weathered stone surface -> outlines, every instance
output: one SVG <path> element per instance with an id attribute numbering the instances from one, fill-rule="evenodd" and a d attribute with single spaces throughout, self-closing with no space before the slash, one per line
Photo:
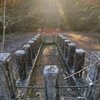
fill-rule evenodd
<path id="1" fill-rule="evenodd" d="M 31 49 L 29 44 L 27 44 L 23 46 L 24 52 L 25 50 L 27 64 L 27 68 L 33 67 L 32 66 L 32 54 Z"/>
<path id="2" fill-rule="evenodd" d="M 6 61 L 6 60 L 10 55 L 10 53 L 0 53 L 0 63 L 4 61 Z"/>
<path id="3" fill-rule="evenodd" d="M 100 51 L 92 51 L 93 56 L 98 60 L 100 60 Z"/>
<path id="4" fill-rule="evenodd" d="M 66 37 L 62 37 L 62 42 L 61 40 L 62 45 L 61 43 L 62 47 L 61 50 L 62 48 L 62 53 L 64 53 L 64 43 L 67 38 Z"/>
<path id="5" fill-rule="evenodd" d="M 59 46 L 61 50 L 62 48 L 62 37 L 63 37 L 60 33 L 59 36 Z"/>
<path id="6" fill-rule="evenodd" d="M 70 42 L 70 40 L 65 40 L 64 43 L 64 57 L 67 58 L 68 54 L 68 45 Z"/>
<path id="7" fill-rule="evenodd" d="M 11 65 L 12 67 L 11 62 L 11 58 L 10 60 L 9 58 L 10 54 L 11 53 L 0 53 L 0 100 L 12 100 L 10 99 L 15 97 L 14 86 L 13 88 L 14 84 L 12 77 L 12 72 L 11 69 L 12 71 Z M 8 60 L 8 58 L 9 59 L 9 63 Z"/>
<path id="8" fill-rule="evenodd" d="M 6 80 L 5 73 L 4 75 L 5 68 L 5 64 L 4 64 L 8 57 L 9 57 L 10 53 L 7 53 L 3 54 L 5 53 L 0 53 L 0 98 L 2 98 L 0 100 L 4 99 L 2 100 L 7 100 L 9 93 L 10 93 L 8 87 Z M 5 96 L 7 96 L 6 99 L 5 98 Z"/>
<path id="9" fill-rule="evenodd" d="M 45 85 L 46 96 L 46 100 L 57 100 L 61 99 L 59 97 L 58 90 L 57 86 L 58 88 L 58 81 L 57 83 L 58 79 L 58 76 L 59 70 L 56 65 L 47 65 L 49 66 L 45 66 L 44 71 Z"/>
<path id="10" fill-rule="evenodd" d="M 74 62 L 75 72 L 77 72 L 83 69 L 85 57 L 85 50 L 81 49 L 76 49 L 75 54 Z M 74 76 L 77 78 L 82 78 L 82 71 Z"/>
<path id="11" fill-rule="evenodd" d="M 73 67 L 74 63 L 74 58 L 76 46 L 75 43 L 69 43 L 68 46 L 68 65 L 69 67 Z"/>
<path id="12" fill-rule="evenodd" d="M 32 41 L 34 41 L 34 50 L 36 56 L 38 48 L 37 43 L 37 38 L 33 37 L 35 38 L 32 38 Z"/>
<path id="13" fill-rule="evenodd" d="M 26 72 L 26 55 L 24 50 L 19 50 L 15 52 L 16 57 L 16 61 L 18 70 L 19 77 L 21 80 L 25 80 L 27 75 Z"/>
<path id="14" fill-rule="evenodd" d="M 92 55 L 93 58 L 92 59 L 93 63 L 90 64 L 87 69 L 87 75 L 86 80 L 90 86 L 87 93 L 87 98 L 90 100 L 99 100 L 100 98 L 100 85 L 99 87 L 100 83 L 100 61 L 97 57 L 96 55 Z M 96 60 L 98 61 L 93 61 Z"/>
<path id="15" fill-rule="evenodd" d="M 31 40 L 28 42 L 30 46 L 32 59 L 35 59 L 35 42 Z"/>

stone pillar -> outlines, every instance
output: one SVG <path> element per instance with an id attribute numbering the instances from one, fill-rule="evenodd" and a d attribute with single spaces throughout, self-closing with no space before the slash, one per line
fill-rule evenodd
<path id="1" fill-rule="evenodd" d="M 56 43 L 57 43 L 59 47 L 60 43 L 60 34 L 57 34 L 57 39 Z"/>
<path id="2" fill-rule="evenodd" d="M 100 61 L 98 58 L 98 61 L 96 63 L 92 64 L 91 63 L 88 67 L 88 71 L 86 79 L 86 81 L 89 85 L 88 90 L 87 89 L 86 94 L 87 100 L 99 100 L 100 96 Z"/>
<path id="3" fill-rule="evenodd" d="M 0 100 L 11 100 L 15 98 L 16 96 L 17 91 L 15 85 L 15 83 L 13 75 L 12 59 L 10 55 L 10 53 L 0 53 Z"/>
<path id="4" fill-rule="evenodd" d="M 52 42 L 55 43 L 56 43 L 56 36 L 55 31 L 52 37 L 53 38 Z"/>
<path id="5" fill-rule="evenodd" d="M 26 72 L 26 55 L 24 50 L 19 50 L 15 52 L 16 58 L 16 60 L 18 71 L 19 76 L 20 80 L 25 80 L 27 75 Z"/>
<path id="6" fill-rule="evenodd" d="M 32 38 L 32 41 L 34 41 L 34 50 L 36 56 L 38 50 L 37 45 L 37 38 Z"/>
<path id="7" fill-rule="evenodd" d="M 39 45 L 39 34 L 37 35 L 33 38 L 31 39 L 36 42 L 36 53 L 38 51 Z M 34 40 L 34 38 L 35 38 L 35 39 Z"/>
<path id="8" fill-rule="evenodd" d="M 27 44 L 23 46 L 23 48 L 25 52 L 26 56 L 27 68 L 31 68 L 32 66 L 32 54 L 31 49 L 29 44 Z"/>
<path id="9" fill-rule="evenodd" d="M 64 43 L 64 57 L 67 58 L 68 54 L 68 45 L 70 42 L 70 40 L 65 40 Z"/>
<path id="10" fill-rule="evenodd" d="M 59 38 L 59 46 L 61 50 L 62 48 L 62 37 L 63 37 L 60 33 Z"/>
<path id="11" fill-rule="evenodd" d="M 67 38 L 66 37 L 62 37 L 62 53 L 64 53 L 64 42 Z"/>
<path id="12" fill-rule="evenodd" d="M 76 49 L 75 54 L 74 65 L 75 69 L 75 73 L 83 69 L 85 57 L 85 50 L 81 49 Z M 77 78 L 82 78 L 82 71 L 74 76 Z"/>
<path id="13" fill-rule="evenodd" d="M 74 65 L 74 58 L 75 50 L 76 48 L 75 43 L 69 43 L 68 46 L 68 65 L 69 67 L 73 67 Z"/>
<path id="14" fill-rule="evenodd" d="M 42 42 L 41 35 L 39 33 L 38 38 L 38 50 Z"/>
<path id="15" fill-rule="evenodd" d="M 58 83 L 58 76 L 59 70 L 56 65 L 47 65 L 49 66 L 45 66 L 44 71 L 45 87 L 46 96 L 46 100 L 60 100 L 59 96 Z"/>
<path id="16" fill-rule="evenodd" d="M 31 41 L 27 42 L 29 43 L 31 50 L 31 55 L 32 59 L 35 59 L 35 52 L 34 48 L 35 50 L 35 45 L 34 41 L 29 40 Z"/>
<path id="17" fill-rule="evenodd" d="M 98 100 L 96 99 L 100 98 L 100 86 L 99 86 L 100 84 L 100 60 L 97 62 L 96 62 L 95 66 L 97 70 L 97 71 L 95 75 L 96 75 L 94 79 L 94 83 L 95 81 L 99 81 L 96 83 L 99 87 L 99 88 L 97 86 L 96 88 L 94 92 L 95 92 L 94 97 L 94 99 Z M 99 58 L 100 59 L 100 55 Z"/>
<path id="18" fill-rule="evenodd" d="M 42 35 L 38 34 L 38 50 L 40 46 L 42 41 L 41 40 L 41 36 Z"/>

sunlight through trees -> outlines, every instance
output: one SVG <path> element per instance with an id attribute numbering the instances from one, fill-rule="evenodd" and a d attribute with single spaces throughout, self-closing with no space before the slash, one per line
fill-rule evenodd
<path id="1" fill-rule="evenodd" d="M 31 19 L 34 24 L 33 26 L 40 27 L 44 27 L 49 25 L 52 26 L 55 24 L 58 28 L 60 26 L 61 30 L 62 29 L 81 31 L 100 31 L 100 1 L 98 0 L 7 0 L 6 11 L 6 21 L 7 25 L 9 25 L 17 21 L 19 22 L 15 24 L 21 23 L 22 20 L 24 21 L 28 18 Z M 3 0 L 0 0 L 0 22 L 2 23 L 3 5 Z M 31 26 L 29 25 L 28 25 L 29 27 Z M 23 24 L 19 24 L 21 25 Z"/>

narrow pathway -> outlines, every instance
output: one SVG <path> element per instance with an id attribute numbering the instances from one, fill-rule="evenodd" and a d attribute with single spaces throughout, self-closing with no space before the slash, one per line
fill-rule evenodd
<path id="1" fill-rule="evenodd" d="M 37 68 L 36 66 L 34 73 L 32 81 L 31 79 L 31 83 L 30 85 L 32 86 L 43 87 L 45 86 L 44 82 L 43 71 L 45 66 L 48 65 L 57 65 L 59 69 L 59 81 L 58 79 L 59 86 L 64 86 L 66 85 L 66 81 L 65 83 L 64 76 L 65 78 L 64 72 L 62 68 L 64 68 L 63 64 L 62 66 L 60 60 L 60 56 L 56 46 L 54 45 L 47 45 L 49 46 L 44 46 L 42 50 L 42 52 L 38 61 L 38 63 Z M 43 89 L 37 89 L 33 90 L 31 89 L 30 88 L 29 93 L 28 95 L 33 98 L 38 98 L 36 97 L 40 98 L 38 97 L 42 98 L 45 98 L 45 90 Z M 72 96 L 70 92 L 66 89 L 63 89 L 62 91 L 61 89 L 59 93 L 61 97 L 68 96 Z"/>

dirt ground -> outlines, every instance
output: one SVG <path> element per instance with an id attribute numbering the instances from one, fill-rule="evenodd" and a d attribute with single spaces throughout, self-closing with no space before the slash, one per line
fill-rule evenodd
<path id="1" fill-rule="evenodd" d="M 100 51 L 100 33 L 89 33 L 75 32 L 66 32 L 68 33 L 63 33 L 67 38 L 68 36 L 68 40 L 69 39 L 75 43 L 76 43 L 76 44 L 78 48 L 82 48 L 89 52 L 90 53 L 92 51 Z"/>
<path id="2" fill-rule="evenodd" d="M 67 38 L 68 36 L 68 40 L 69 39 L 75 43 L 76 43 L 76 44 L 78 48 L 82 48 L 84 49 L 90 53 L 92 51 L 100 51 L 100 33 L 88 33 L 78 32 L 74 32 L 70 31 L 70 32 L 63 33 Z M 34 35 L 34 33 L 24 33 L 20 34 L 15 34 L 17 35 L 10 34 L 10 36 L 7 36 L 5 42 L 5 48 L 4 52 L 12 52 L 22 47 L 22 45 L 23 45 L 29 41 Z M 1 49 L 1 45 L 0 47 Z"/>
<path id="3" fill-rule="evenodd" d="M 19 49 L 22 49 L 22 48 L 24 44 L 27 44 L 29 40 L 32 39 L 32 38 L 34 35 L 37 35 L 35 33 L 32 33 L 32 32 L 31 33 L 18 33 L 14 35 L 14 34 L 11 34 L 9 36 L 7 35 L 5 40 L 4 52 L 11 53 Z M 0 45 L 0 51 L 1 51 L 1 45 Z M 1 44 L 1 43 L 0 44 Z"/>

